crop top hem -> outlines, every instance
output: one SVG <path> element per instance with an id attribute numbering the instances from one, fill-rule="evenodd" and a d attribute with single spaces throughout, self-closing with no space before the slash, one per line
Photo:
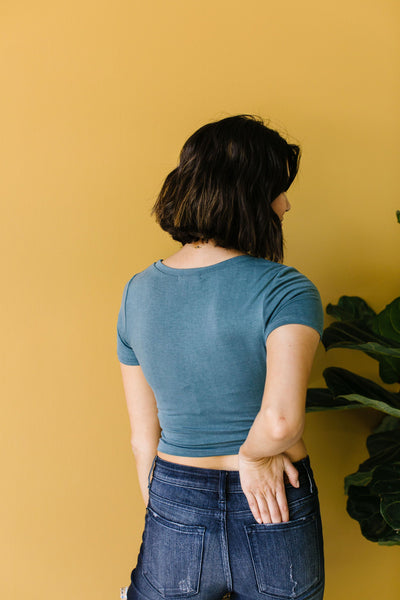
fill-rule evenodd
<path id="1" fill-rule="evenodd" d="M 218 456 L 234 454 L 234 455 L 238 454 L 240 448 L 244 441 L 227 443 L 223 445 L 213 446 L 211 445 L 207 447 L 200 448 L 177 446 L 169 444 L 160 439 L 158 446 L 158 450 L 167 454 L 178 456 L 192 457 L 211 456 Z"/>

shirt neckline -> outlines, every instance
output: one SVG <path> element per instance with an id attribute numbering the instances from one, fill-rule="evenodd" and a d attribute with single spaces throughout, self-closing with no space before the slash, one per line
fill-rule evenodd
<path id="1" fill-rule="evenodd" d="M 161 262 L 164 259 L 160 259 L 153 263 L 154 267 L 160 271 L 168 274 L 177 276 L 188 275 L 193 275 L 205 272 L 206 273 L 225 268 L 229 266 L 233 263 L 241 262 L 253 257 L 246 254 L 244 255 L 238 255 L 224 260 L 214 264 L 201 267 L 183 268 L 177 268 L 168 266 Z"/>

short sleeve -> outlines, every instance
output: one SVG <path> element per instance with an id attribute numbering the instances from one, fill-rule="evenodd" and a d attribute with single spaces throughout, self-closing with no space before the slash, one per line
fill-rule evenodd
<path id="1" fill-rule="evenodd" d="M 324 313 L 320 294 L 316 286 L 306 276 L 302 274 L 293 267 L 288 267 L 288 270 L 281 276 L 276 278 L 274 293 L 271 295 L 273 299 L 272 304 L 267 297 L 264 303 L 264 311 L 265 321 L 264 338 L 265 342 L 270 333 L 276 328 L 285 324 L 302 324 L 307 325 L 317 330 L 321 338 L 323 333 L 324 323 Z"/>
<path id="2" fill-rule="evenodd" d="M 122 299 L 117 322 L 117 355 L 120 362 L 127 365 L 138 365 L 140 364 L 137 357 L 128 340 L 127 331 L 128 325 L 126 317 L 126 302 L 130 283 L 133 278 L 126 283 L 123 292 Z"/>

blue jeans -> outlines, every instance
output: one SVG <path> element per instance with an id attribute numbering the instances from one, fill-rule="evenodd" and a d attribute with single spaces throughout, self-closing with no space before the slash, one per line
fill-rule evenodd
<path id="1" fill-rule="evenodd" d="M 325 581 L 323 540 L 318 491 L 311 468 L 309 455 L 293 463 L 299 473 L 300 488 L 293 487 L 285 476 L 285 488 L 289 511 L 289 522 L 257 524 L 240 485 L 239 471 L 216 470 L 182 465 L 164 460 L 156 455 L 149 473 L 149 501 L 146 509 L 144 530 L 136 567 L 131 571 L 131 582 L 127 592 L 127 600 L 177 600 L 188 598 L 195 600 L 221 600 L 224 596 L 233 600 L 323 600 Z M 150 483 L 150 476 L 154 465 L 153 475 Z"/>

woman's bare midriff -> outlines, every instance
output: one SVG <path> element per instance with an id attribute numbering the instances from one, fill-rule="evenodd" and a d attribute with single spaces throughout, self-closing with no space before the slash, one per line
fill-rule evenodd
<path id="1" fill-rule="evenodd" d="M 214 469 L 223 470 L 239 470 L 238 461 L 238 455 L 203 456 L 201 457 L 187 457 L 168 454 L 163 452 L 157 451 L 157 455 L 164 460 L 175 463 L 190 466 Z M 298 442 L 285 451 L 285 453 L 292 462 L 295 462 L 302 459 L 308 454 L 302 438 Z"/>

